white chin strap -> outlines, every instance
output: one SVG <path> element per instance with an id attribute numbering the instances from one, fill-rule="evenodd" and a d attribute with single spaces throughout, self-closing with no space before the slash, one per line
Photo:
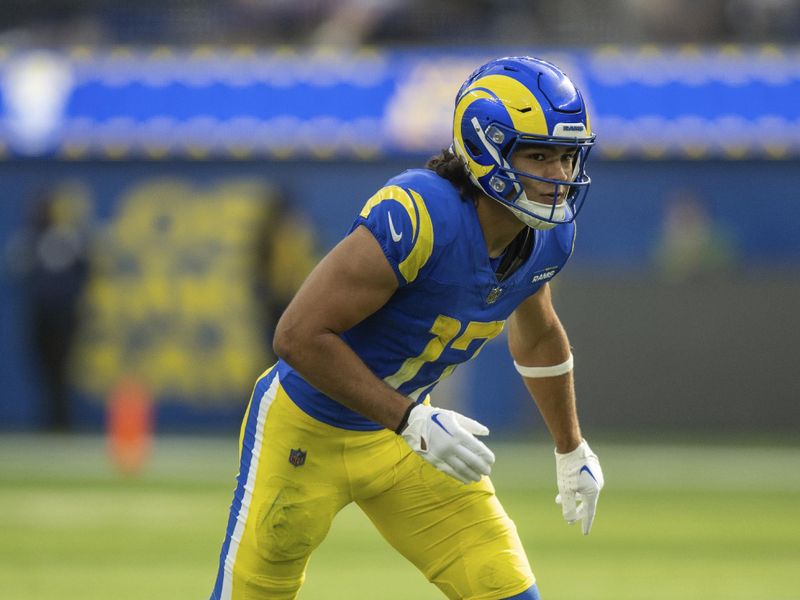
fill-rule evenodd
<path id="1" fill-rule="evenodd" d="M 529 214 L 510 205 L 502 203 L 501 204 L 507 208 L 521 221 L 526 225 L 534 229 L 541 230 L 546 230 L 551 229 L 566 219 L 566 202 L 559 203 L 554 210 L 552 205 L 532 201 L 527 198 L 524 190 L 514 204 L 533 214 Z M 551 222 L 541 219 L 549 219 L 557 222 Z"/>

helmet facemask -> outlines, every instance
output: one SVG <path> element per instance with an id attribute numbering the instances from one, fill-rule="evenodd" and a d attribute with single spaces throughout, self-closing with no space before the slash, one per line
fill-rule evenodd
<path id="1" fill-rule="evenodd" d="M 549 229 L 559 224 L 573 221 L 580 210 L 586 197 L 591 180 L 585 169 L 589 153 L 594 142 L 593 138 L 548 137 L 525 135 L 495 123 L 481 131 L 478 120 L 472 120 L 476 133 L 498 166 L 488 179 L 488 186 L 483 185 L 470 174 L 472 180 L 488 195 L 502 204 L 527 225 L 536 229 Z M 527 146 L 549 146 L 574 150 L 573 166 L 570 180 L 552 179 L 513 168 L 509 159 L 517 151 L 522 150 Z M 550 202 L 535 201 L 528 198 L 523 185 L 523 179 L 533 180 L 554 186 Z"/>

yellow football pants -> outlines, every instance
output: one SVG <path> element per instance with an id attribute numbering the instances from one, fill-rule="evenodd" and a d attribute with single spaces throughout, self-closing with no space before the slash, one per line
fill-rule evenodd
<path id="1" fill-rule="evenodd" d="M 310 553 L 323 541 L 337 512 L 354 500 L 393 547 L 420 569 L 449 599 L 499 599 L 522 593 L 535 582 L 514 525 L 498 501 L 489 478 L 465 486 L 436 469 L 412 451 L 402 439 L 390 431 L 363 432 L 340 429 L 315 420 L 296 406 L 281 387 L 276 370 L 268 371 L 257 384 L 242 427 L 240 471 L 212 600 L 287 600 L 295 598 L 303 582 Z"/>

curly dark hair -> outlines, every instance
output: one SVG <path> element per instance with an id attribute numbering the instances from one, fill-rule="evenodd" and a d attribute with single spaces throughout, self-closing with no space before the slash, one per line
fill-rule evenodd
<path id="1" fill-rule="evenodd" d="M 454 154 L 450 149 L 443 149 L 440 153 L 430 158 L 425 165 L 426 168 L 435 172 L 440 176 L 449 181 L 457 188 L 460 194 L 463 199 L 474 199 L 477 189 L 470 179 L 467 173 L 466 167 L 462 159 Z"/>

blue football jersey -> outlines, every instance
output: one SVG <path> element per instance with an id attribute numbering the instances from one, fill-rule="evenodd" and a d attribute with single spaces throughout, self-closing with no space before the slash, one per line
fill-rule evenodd
<path id="1" fill-rule="evenodd" d="M 451 183 L 429 169 L 414 169 L 396 176 L 367 201 L 350 230 L 365 225 L 378 241 L 399 282 L 399 288 L 382 308 L 343 334 L 343 339 L 378 377 L 408 397 L 420 401 L 460 364 L 476 356 L 487 341 L 500 333 L 513 310 L 560 271 L 572 253 L 575 234 L 575 223 L 563 224 L 547 231 L 536 231 L 532 251 L 527 260 L 502 282 L 498 281 L 491 264 L 474 203 L 463 199 Z M 284 389 L 302 410 L 319 420 L 341 428 L 357 430 L 378 430 L 381 426 L 342 405 L 316 389 L 283 360 L 277 366 Z"/>

